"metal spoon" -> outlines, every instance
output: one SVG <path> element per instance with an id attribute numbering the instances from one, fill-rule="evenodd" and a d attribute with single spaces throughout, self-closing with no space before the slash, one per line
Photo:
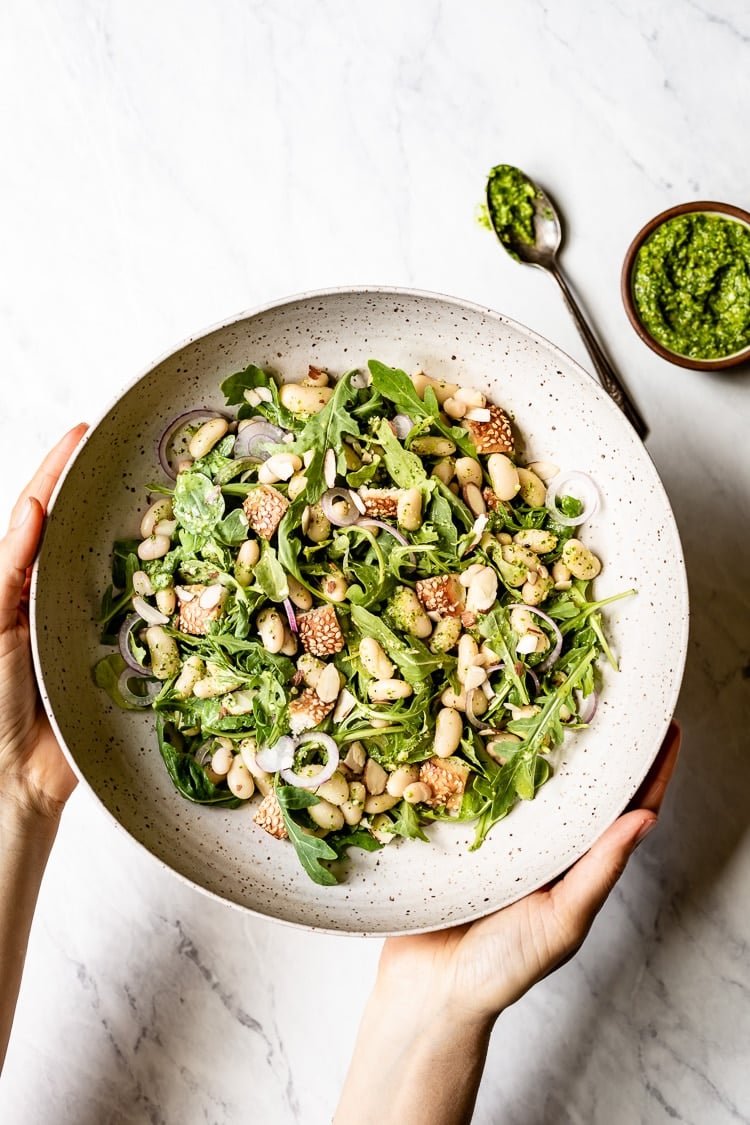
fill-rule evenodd
<path id="1" fill-rule="evenodd" d="M 562 239 L 561 223 L 557 212 L 549 198 L 536 183 L 520 170 L 501 164 L 490 172 L 487 187 L 487 206 L 492 227 L 501 243 L 510 254 L 522 263 L 536 266 L 550 273 L 557 282 L 584 342 L 603 387 L 629 420 L 642 440 L 648 435 L 648 428 L 643 418 L 593 333 L 574 297 L 564 277 L 557 260 L 557 255 Z M 490 190 L 494 176 L 502 173 L 513 173 L 518 182 L 525 181 L 533 191 L 533 219 L 534 241 L 527 241 L 516 227 L 499 225 L 499 217 L 494 211 Z"/>

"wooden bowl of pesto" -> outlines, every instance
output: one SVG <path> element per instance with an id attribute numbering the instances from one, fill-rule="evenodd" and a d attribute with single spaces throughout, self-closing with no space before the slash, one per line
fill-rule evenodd
<path id="1" fill-rule="evenodd" d="M 622 271 L 621 290 L 626 312 L 636 332 L 653 351 L 671 363 L 697 370 L 718 370 L 750 361 L 750 213 L 732 205 L 709 200 L 679 204 L 658 214 L 639 231 L 627 251 Z"/>

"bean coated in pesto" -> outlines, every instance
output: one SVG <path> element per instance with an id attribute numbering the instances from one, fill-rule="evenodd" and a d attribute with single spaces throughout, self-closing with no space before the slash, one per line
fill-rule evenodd
<path id="1" fill-rule="evenodd" d="M 720 215 L 703 212 L 689 212 L 674 217 L 661 224 L 645 241 L 636 256 L 632 277 L 632 294 L 640 320 L 656 341 L 677 354 L 697 359 L 714 359 L 732 355 L 750 346 L 750 229 L 742 223 Z"/>

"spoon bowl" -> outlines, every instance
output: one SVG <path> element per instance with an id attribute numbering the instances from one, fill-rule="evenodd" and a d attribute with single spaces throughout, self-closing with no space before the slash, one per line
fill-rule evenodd
<path id="1" fill-rule="evenodd" d="M 521 263 L 536 266 L 551 274 L 557 282 L 589 353 L 603 387 L 624 413 L 642 440 L 649 434 L 646 423 L 588 323 L 561 270 L 557 258 L 562 241 L 562 225 L 558 211 L 544 190 L 522 171 L 510 165 L 496 165 L 488 176 L 486 193 L 489 221 L 499 241 L 510 255 Z"/>

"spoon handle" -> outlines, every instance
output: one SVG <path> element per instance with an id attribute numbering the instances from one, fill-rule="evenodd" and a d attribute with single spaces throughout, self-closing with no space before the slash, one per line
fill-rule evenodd
<path id="1" fill-rule="evenodd" d="M 644 441 L 649 431 L 645 421 L 608 359 L 593 333 L 573 295 L 558 265 L 554 263 L 551 271 L 559 285 L 567 304 L 589 353 L 603 387 L 629 420 L 640 438 Z"/>

